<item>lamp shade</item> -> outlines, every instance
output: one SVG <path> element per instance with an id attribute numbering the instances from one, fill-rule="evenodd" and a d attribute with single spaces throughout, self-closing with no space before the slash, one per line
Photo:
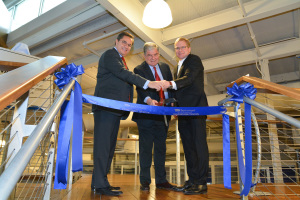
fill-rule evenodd
<path id="1" fill-rule="evenodd" d="M 144 10 L 142 22 L 148 27 L 156 29 L 163 28 L 171 24 L 172 20 L 172 14 L 169 5 L 163 0 L 151 0 L 146 6 Z"/>

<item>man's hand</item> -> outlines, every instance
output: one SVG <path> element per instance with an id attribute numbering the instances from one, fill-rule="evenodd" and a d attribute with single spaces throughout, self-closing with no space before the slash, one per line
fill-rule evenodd
<path id="1" fill-rule="evenodd" d="M 161 91 L 159 90 L 161 89 L 163 84 L 162 85 L 161 81 L 150 81 L 148 85 L 149 88 L 156 89 L 157 91 Z"/>
<path id="2" fill-rule="evenodd" d="M 162 82 L 161 80 L 162 85 L 162 89 L 165 90 L 169 88 L 171 84 L 170 85 L 170 81 L 163 80 Z"/>
<path id="3" fill-rule="evenodd" d="M 157 101 L 150 98 L 148 98 L 146 102 L 148 105 L 156 106 L 156 105 L 158 102 Z"/>

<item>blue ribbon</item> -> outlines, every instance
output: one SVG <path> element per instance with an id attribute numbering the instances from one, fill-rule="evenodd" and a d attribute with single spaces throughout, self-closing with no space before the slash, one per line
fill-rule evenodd
<path id="1" fill-rule="evenodd" d="M 226 112 L 226 108 L 222 106 L 200 107 L 170 107 L 152 106 L 132 103 L 114 100 L 98 97 L 97 97 L 84 94 L 82 95 L 83 99 L 84 104 L 85 103 L 89 103 L 105 107 L 126 111 L 130 111 L 134 112 L 151 114 L 164 115 L 179 115 L 183 116 L 200 115 L 212 115 L 216 114 L 225 113 Z"/>
<path id="2" fill-rule="evenodd" d="M 242 182 L 244 187 L 240 195 L 247 196 L 249 192 L 252 185 L 252 138 L 251 133 L 252 135 L 251 126 L 251 105 L 246 103 L 245 104 L 245 165 L 244 162 L 242 151 L 240 135 L 238 118 L 236 117 L 235 123 L 236 129 L 236 133 L 238 156 L 239 170 Z M 229 117 L 223 114 L 223 160 L 224 168 L 223 166 L 224 178 L 224 187 L 231 189 L 231 182 L 230 149 L 230 138 L 229 121 Z M 228 101 L 234 101 L 238 103 L 236 110 L 236 116 L 238 116 L 237 111 L 240 105 L 243 101 L 244 96 L 245 96 L 251 99 L 255 99 L 257 90 L 249 83 L 243 84 L 239 86 L 235 83 L 232 88 L 227 88 L 227 93 L 234 96 Z"/>
<path id="3" fill-rule="evenodd" d="M 126 102 L 102 98 L 83 94 L 79 84 L 76 80 L 74 89 L 71 93 L 70 101 L 63 104 L 61 111 L 61 119 L 59 128 L 59 132 L 57 152 L 56 173 L 54 184 L 54 189 L 66 189 L 68 173 L 69 150 L 71 133 L 73 126 L 72 161 L 72 172 L 82 171 L 82 107 L 82 103 L 89 103 L 114 109 L 143 113 L 163 115 L 212 115 L 226 112 L 226 108 L 222 106 L 202 107 L 167 107 L 151 106 Z M 73 78 L 84 73 L 83 65 L 77 66 L 73 63 L 61 69 L 61 72 L 55 73 L 56 78 L 55 82 L 61 90 L 72 78 Z"/>
<path id="4" fill-rule="evenodd" d="M 231 184 L 231 169 L 230 152 L 230 131 L 229 116 L 225 114 L 223 114 L 223 179 L 225 188 L 232 189 Z"/>
<path id="5" fill-rule="evenodd" d="M 79 84 L 76 80 L 75 83 L 74 90 L 71 91 L 70 101 L 65 101 L 62 107 L 61 112 L 61 117 L 59 129 L 58 142 L 56 164 L 56 168 L 54 184 L 54 189 L 66 189 L 67 183 L 67 176 L 68 168 L 70 139 L 72 130 L 73 128 L 72 147 L 72 172 L 82 171 L 83 167 L 82 160 L 82 91 Z M 65 67 L 67 68 L 62 68 L 61 72 L 55 73 L 57 79 L 54 81 L 58 86 L 61 89 L 72 79 L 78 75 L 84 74 L 84 69 L 81 65 L 77 66 L 73 63 Z"/>

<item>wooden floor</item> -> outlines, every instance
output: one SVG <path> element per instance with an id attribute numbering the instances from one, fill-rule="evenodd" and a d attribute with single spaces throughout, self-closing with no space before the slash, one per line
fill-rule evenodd
<path id="1" fill-rule="evenodd" d="M 177 192 L 164 190 L 155 188 L 155 184 L 153 182 L 150 186 L 150 191 L 148 192 L 140 190 L 139 177 L 134 175 L 109 175 L 108 178 L 111 185 L 116 186 L 120 186 L 123 194 L 117 197 L 114 197 L 102 195 L 98 195 L 91 191 L 91 174 L 83 174 L 81 178 L 77 182 L 72 185 L 72 188 L 64 190 L 52 190 L 51 199 L 56 200 L 88 200 L 92 199 L 109 200 L 197 200 L 205 199 L 224 200 L 236 200 L 241 199 L 239 195 L 232 193 L 239 190 L 239 185 L 233 185 L 233 190 L 225 189 L 223 185 L 208 185 L 208 193 L 204 195 L 185 195 L 181 192 Z M 249 194 L 249 199 L 300 199 L 300 196 L 288 196 L 284 195 L 280 197 L 265 196 L 255 197 L 251 197 Z M 289 192 L 283 188 L 280 191 L 286 194 L 291 192 Z"/>
<path id="2" fill-rule="evenodd" d="M 208 185 L 208 193 L 205 195 L 185 195 L 181 192 L 177 192 L 164 190 L 160 189 L 156 189 L 155 184 L 151 183 L 149 192 L 140 190 L 139 177 L 134 175 L 109 175 L 108 178 L 111 185 L 116 186 L 120 186 L 123 194 L 117 197 L 114 197 L 102 195 L 98 195 L 91 191 L 91 174 L 83 174 L 81 178 L 77 182 L 73 184 L 71 189 L 61 190 L 52 190 L 51 199 L 56 200 L 88 200 L 92 199 L 111 200 L 185 200 L 204 199 L 227 200 L 235 200 L 240 199 L 239 195 L 233 194 L 233 191 L 225 189 L 223 185 Z"/>

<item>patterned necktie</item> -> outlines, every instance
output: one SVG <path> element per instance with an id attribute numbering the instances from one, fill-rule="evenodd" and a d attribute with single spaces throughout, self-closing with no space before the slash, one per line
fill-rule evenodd
<path id="1" fill-rule="evenodd" d="M 163 101 L 165 98 L 165 96 L 163 91 L 162 88 L 159 92 L 160 102 L 158 103 L 163 103 Z M 157 72 L 156 67 L 153 67 L 155 72 L 155 77 L 156 81 L 161 81 L 161 80 Z"/>
<path id="2" fill-rule="evenodd" d="M 121 57 L 126 69 L 128 70 L 128 68 L 124 57 L 123 56 Z"/>

